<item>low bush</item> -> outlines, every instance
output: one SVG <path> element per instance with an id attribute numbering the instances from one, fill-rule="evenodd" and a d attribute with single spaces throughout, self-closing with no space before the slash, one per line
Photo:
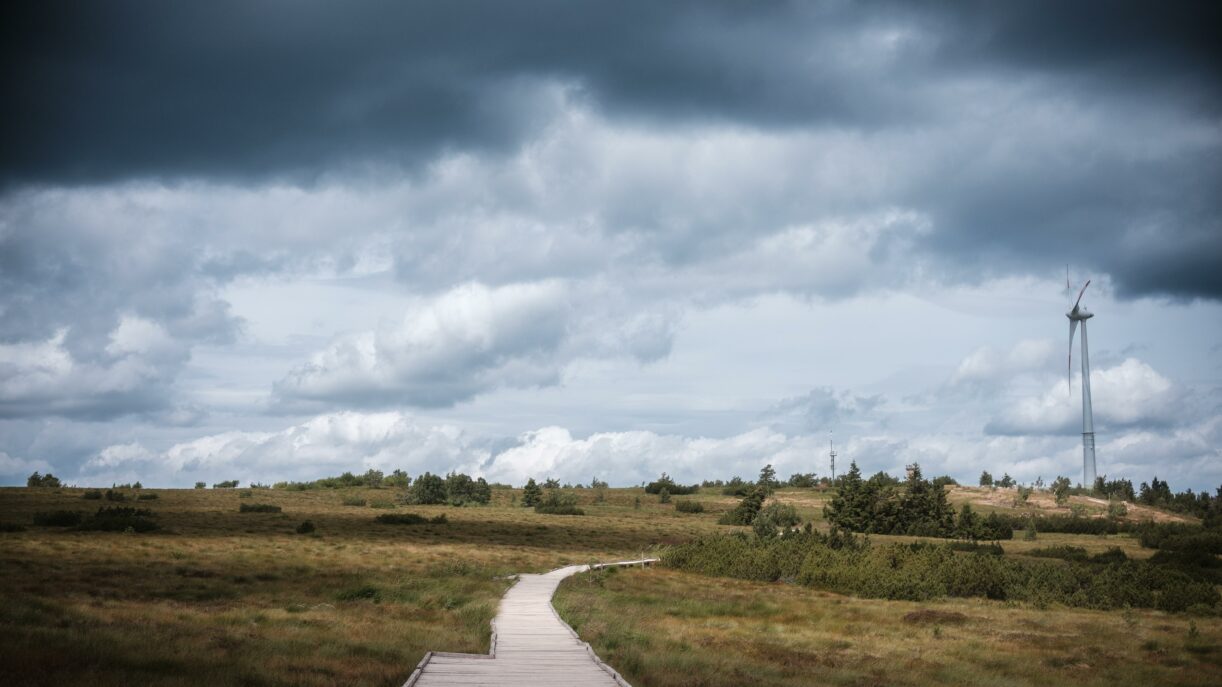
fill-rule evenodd
<path id="1" fill-rule="evenodd" d="M 144 501 L 157 500 L 159 499 L 159 495 L 155 493 L 144 493 L 137 496 L 137 501 Z"/>
<path id="2" fill-rule="evenodd" d="M 354 601 L 365 600 L 378 601 L 381 597 L 381 591 L 376 587 L 369 585 L 363 585 L 338 592 L 335 597 L 337 601 Z"/>
<path id="3" fill-rule="evenodd" d="M 659 494 L 664 488 L 670 496 L 680 495 L 688 495 L 696 493 L 699 489 L 699 485 L 681 485 L 674 482 L 666 473 L 662 473 L 659 479 L 646 485 L 645 490 L 646 494 Z"/>
<path id="4" fill-rule="evenodd" d="M 56 510 L 58 511 L 43 512 L 35 513 L 33 517 L 33 524 L 40 526 L 69 527 L 78 525 L 84 520 L 84 514 L 77 511 Z"/>
<path id="5" fill-rule="evenodd" d="M 534 508 L 536 513 L 552 515 L 568 515 L 581 516 L 585 514 L 583 509 L 574 505 L 565 504 L 559 505 L 550 505 L 540 504 Z"/>
<path id="6" fill-rule="evenodd" d="M 762 508 L 766 494 L 763 489 L 755 488 L 733 509 L 724 513 L 718 520 L 719 524 L 730 525 L 751 525 Z"/>
<path id="7" fill-rule="evenodd" d="M 448 521 L 444 513 L 432 518 L 428 518 L 424 516 L 413 513 L 397 513 L 395 514 L 384 514 L 376 516 L 375 522 L 385 524 L 408 525 L 433 524 L 446 524 Z"/>
<path id="8" fill-rule="evenodd" d="M 107 489 L 104 496 L 107 501 L 122 502 L 127 500 L 127 496 L 122 492 L 111 489 Z"/>
<path id="9" fill-rule="evenodd" d="M 22 532 L 26 530 L 25 526 L 13 523 L 0 523 L 0 532 L 7 533 L 11 533 Z"/>
<path id="10" fill-rule="evenodd" d="M 1059 545 L 1043 548 L 1036 548 L 1024 553 L 1028 556 L 1042 558 L 1051 558 L 1074 561 L 1085 561 L 1089 559 L 1089 555 L 1085 548 L 1066 545 Z"/>
<path id="11" fill-rule="evenodd" d="M 93 490 L 88 490 L 82 493 L 81 498 L 87 500 L 100 500 L 104 497 L 100 490 L 95 489 Z"/>
<path id="12" fill-rule="evenodd" d="M 800 521 L 794 506 L 773 501 L 760 510 L 752 522 L 753 529 L 757 536 L 763 538 L 771 537 L 798 525 Z"/>
<path id="13" fill-rule="evenodd" d="M 342 505 L 347 506 L 351 506 L 362 507 L 366 505 L 366 499 L 358 497 L 344 497 L 342 500 Z"/>
<path id="14" fill-rule="evenodd" d="M 541 502 L 535 506 L 536 513 L 554 515 L 574 515 L 579 516 L 584 515 L 584 510 L 576 506 L 577 499 L 575 495 L 562 493 L 555 489 L 549 489 Z"/>
<path id="15" fill-rule="evenodd" d="M 766 539 L 750 538 L 741 533 L 707 537 L 663 551 L 663 565 L 706 574 L 766 581 L 787 579 L 825 590 L 871 598 L 920 601 L 948 597 L 972 597 L 1104 609 L 1139 607 L 1175 612 L 1195 607 L 1217 608 L 1220 598 L 1215 586 L 1169 566 L 1145 561 L 1122 560 L 1110 551 L 1087 561 L 1044 561 L 1007 558 L 982 549 L 969 552 L 955 551 L 951 545 L 922 542 L 874 546 L 835 530 L 828 536 L 808 529 Z"/>
<path id="16" fill-rule="evenodd" d="M 1091 534 L 1097 535 L 1114 534 L 1135 531 L 1135 527 L 1131 522 L 1109 518 L 1100 518 L 1053 515 L 1034 516 L 1029 514 L 1025 515 L 1004 515 L 996 513 L 997 522 L 1007 525 L 1012 529 L 1024 529 L 1033 524 L 1036 532 L 1045 533 Z"/>
<path id="17" fill-rule="evenodd" d="M 370 508 L 379 509 L 393 509 L 397 507 L 394 502 L 387 500 L 373 500 L 368 503 Z"/>
<path id="18" fill-rule="evenodd" d="M 999 544 L 995 542 L 985 544 L 974 542 L 955 541 L 947 544 L 951 550 L 961 552 L 968 552 L 984 554 L 988 555 L 1001 556 L 1005 553 L 1003 547 Z"/>
<path id="19" fill-rule="evenodd" d="M 296 533 L 301 534 L 307 534 L 315 532 L 315 526 L 311 521 L 307 520 L 299 524 L 296 529 Z"/>
<path id="20" fill-rule="evenodd" d="M 240 506 L 239 512 L 244 513 L 279 513 L 283 510 L 280 506 L 269 504 L 242 503 Z"/>
<path id="21" fill-rule="evenodd" d="M 116 531 L 121 532 L 130 530 L 136 532 L 147 532 L 159 529 L 158 524 L 149 519 L 154 516 L 151 510 L 128 507 L 102 507 L 95 514 L 78 525 L 77 529 L 84 531 Z"/>
<path id="22" fill-rule="evenodd" d="M 689 500 L 675 502 L 675 510 L 679 512 L 690 513 L 703 513 L 705 508 L 702 502 Z"/>

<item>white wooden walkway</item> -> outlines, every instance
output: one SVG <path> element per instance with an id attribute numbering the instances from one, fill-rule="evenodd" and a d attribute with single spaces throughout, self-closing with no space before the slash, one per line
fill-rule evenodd
<path id="1" fill-rule="evenodd" d="M 583 642 L 572 629 L 559 618 L 551 604 L 551 599 L 560 581 L 574 574 L 588 570 L 591 566 L 581 565 L 561 568 L 545 574 L 523 574 L 502 600 L 492 626 L 491 652 L 487 655 L 428 652 L 403 687 L 463 686 L 544 687 L 556 686 L 583 687 L 587 686 L 630 687 L 615 671 L 601 661 L 587 643 Z M 594 567 L 645 565 L 657 559 L 598 564 Z"/>

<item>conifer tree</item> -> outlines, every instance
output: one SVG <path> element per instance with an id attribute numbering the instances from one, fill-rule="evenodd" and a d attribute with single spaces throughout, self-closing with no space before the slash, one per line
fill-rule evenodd
<path id="1" fill-rule="evenodd" d="M 533 478 L 529 479 L 524 488 L 522 503 L 523 507 L 533 507 L 539 504 L 542 500 L 542 491 Z"/>

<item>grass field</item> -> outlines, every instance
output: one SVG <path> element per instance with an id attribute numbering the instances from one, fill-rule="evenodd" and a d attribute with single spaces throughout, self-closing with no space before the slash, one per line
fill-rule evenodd
<path id="1" fill-rule="evenodd" d="M 491 506 L 461 508 L 344 506 L 344 499 L 374 504 L 394 500 L 392 490 L 354 489 L 293 492 L 274 490 L 142 490 L 159 498 L 137 503 L 154 511 L 161 530 L 149 533 L 86 532 L 30 525 L 36 511 L 73 510 L 89 513 L 108 503 L 81 499 L 82 489 L 0 489 L 0 523 L 25 525 L 26 531 L 0 533 L 0 643 L 5 684 L 328 685 L 400 685 L 427 649 L 486 653 L 490 621 L 513 572 L 543 572 L 566 564 L 636 556 L 659 542 L 680 541 L 718 528 L 710 518 L 679 514 L 648 496 L 634 509 L 641 490 L 608 490 L 605 503 L 595 503 L 594 491 L 578 492 L 589 516 L 545 516 L 509 503 L 518 492 L 496 490 Z M 373 522 L 380 513 L 447 514 L 447 525 L 384 525 Z M 282 513 L 239 513 L 243 502 L 280 505 Z M 317 526 L 313 535 L 295 534 L 303 519 Z"/>
<path id="2" fill-rule="evenodd" d="M 659 568 L 588 574 L 564 581 L 554 602 L 562 617 L 635 687 L 773 685 L 1216 685 L 1222 666 L 1222 627 L 1218 620 L 1136 611 L 1108 612 L 1017 607 L 985 600 L 952 600 L 931 604 L 853 598 L 781 583 L 770 584 L 711 577 Z"/>
<path id="3" fill-rule="evenodd" d="M 542 572 L 570 563 L 641 557 L 653 547 L 730 529 L 715 522 L 737 499 L 706 493 L 691 497 L 707 505 L 704 514 L 683 514 L 636 489 L 575 490 L 586 516 L 547 516 L 511 504 L 521 491 L 497 490 L 489 507 L 394 507 L 392 490 L 142 490 L 158 499 L 125 504 L 152 509 L 160 529 L 151 533 L 94 532 L 32 525 L 34 513 L 59 510 L 91 513 L 108 502 L 81 499 L 82 489 L 0 489 L 0 524 L 25 526 L 25 531 L 0 533 L 0 662 L 5 684 L 318 685 L 400 685 L 426 650 L 487 652 L 490 620 L 513 572 Z M 813 678 L 847 684 L 1031 684 L 1112 682 L 1202 685 L 1219 667 L 1220 621 L 1147 612 L 1040 611 L 993 602 L 955 601 L 934 608 L 965 615 L 964 620 L 903 622 L 903 616 L 926 606 L 848 598 L 799 587 L 710 578 L 668 570 L 577 577 L 563 587 L 557 604 L 608 661 L 640 685 L 809 684 Z M 1119 544 L 1134 557 L 1148 554 L 1127 537 L 1041 535 L 1037 542 L 1006 542 L 1008 553 L 1065 542 L 1097 551 Z M 826 494 L 788 489 L 779 498 L 794 503 L 804 518 L 819 520 Z M 375 523 L 379 514 L 408 512 L 430 517 L 445 513 L 446 524 L 395 525 Z M 279 505 L 280 513 L 240 513 L 241 504 Z M 312 534 L 295 533 L 304 519 L 317 526 Z"/>

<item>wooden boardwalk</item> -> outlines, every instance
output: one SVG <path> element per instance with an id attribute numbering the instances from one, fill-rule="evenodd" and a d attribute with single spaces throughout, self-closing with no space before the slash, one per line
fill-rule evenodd
<path id="1" fill-rule="evenodd" d="M 587 686 L 630 687 L 615 671 L 601 661 L 592 650 L 556 613 L 550 601 L 561 580 L 592 567 L 581 565 L 562 568 L 543 574 L 523 574 L 501 601 L 492 629 L 491 653 L 487 655 L 428 652 L 403 687 L 464 686 L 544 687 L 557 686 L 583 687 Z M 646 559 L 596 565 L 595 569 L 610 566 L 645 565 L 657 559 Z"/>

